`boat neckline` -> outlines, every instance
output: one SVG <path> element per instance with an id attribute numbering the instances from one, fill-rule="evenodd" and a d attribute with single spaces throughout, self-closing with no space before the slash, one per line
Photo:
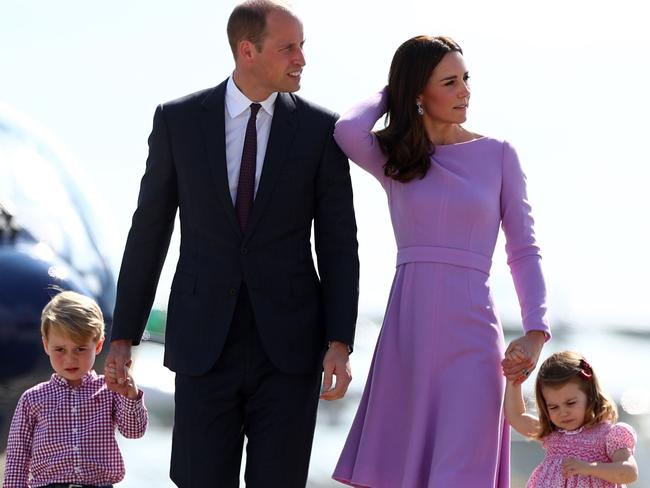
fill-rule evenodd
<path id="1" fill-rule="evenodd" d="M 452 147 L 461 146 L 481 141 L 488 139 L 486 136 L 481 136 L 474 139 L 469 140 L 467 141 L 449 144 L 434 144 L 434 147 L 439 148 Z"/>

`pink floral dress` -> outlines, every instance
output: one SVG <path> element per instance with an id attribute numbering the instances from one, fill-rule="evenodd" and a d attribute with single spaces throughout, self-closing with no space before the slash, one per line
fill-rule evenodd
<path id="1" fill-rule="evenodd" d="M 573 458 L 588 462 L 611 462 L 611 457 L 616 450 L 628 448 L 633 454 L 636 442 L 636 435 L 632 427 L 624 423 L 611 424 L 606 421 L 595 426 L 587 428 L 582 428 L 572 431 L 559 430 L 552 433 L 541 442 L 547 454 L 544 459 L 533 472 L 527 484 L 527 488 L 621 488 L 625 486 L 605 481 L 591 476 L 575 475 L 569 478 L 564 478 L 562 474 L 562 463 L 567 458 Z"/>

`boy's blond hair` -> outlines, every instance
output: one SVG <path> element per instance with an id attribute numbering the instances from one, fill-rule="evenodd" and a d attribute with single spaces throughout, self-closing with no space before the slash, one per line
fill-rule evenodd
<path id="1" fill-rule="evenodd" d="M 51 327 L 56 327 L 76 343 L 80 344 L 91 340 L 96 343 L 104 339 L 104 320 L 102 312 L 97 303 L 91 298 L 72 291 L 63 291 L 51 299 L 44 308 L 41 315 L 41 334 L 47 341 Z"/>

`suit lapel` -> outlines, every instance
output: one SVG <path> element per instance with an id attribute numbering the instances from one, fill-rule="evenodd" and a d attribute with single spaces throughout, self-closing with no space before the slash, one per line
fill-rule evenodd
<path id="1" fill-rule="evenodd" d="M 277 178 L 284 163 L 289 149 L 292 143 L 297 128 L 296 113 L 296 105 L 294 99 L 286 93 L 279 93 L 275 103 L 274 112 L 262 172 L 251 215 L 245 234 L 245 240 L 251 236 L 263 213 L 276 182 Z"/>
<path id="2" fill-rule="evenodd" d="M 241 235 L 241 231 L 232 201 L 228 179 L 225 144 L 225 108 L 224 103 L 227 80 L 216 87 L 207 95 L 202 104 L 201 123 L 207 150 L 208 161 L 214 180 L 217 196 L 226 212 L 228 220 L 238 235 Z"/>

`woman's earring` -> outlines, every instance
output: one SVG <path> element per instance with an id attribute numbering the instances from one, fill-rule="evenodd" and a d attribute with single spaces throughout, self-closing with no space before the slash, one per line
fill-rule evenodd
<path id="1" fill-rule="evenodd" d="M 422 116 L 424 113 L 424 111 L 421 105 L 421 102 L 418 100 L 417 102 L 416 100 L 417 110 L 418 115 Z"/>

